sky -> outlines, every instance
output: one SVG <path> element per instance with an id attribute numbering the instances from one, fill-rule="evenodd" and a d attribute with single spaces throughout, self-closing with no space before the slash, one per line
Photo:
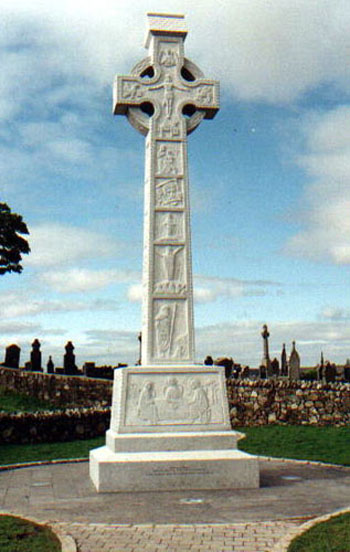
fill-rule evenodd
<path id="1" fill-rule="evenodd" d="M 143 210 L 144 137 L 135 131 L 124 117 L 112 116 L 112 85 L 115 74 L 128 74 L 134 65 L 148 54 L 144 47 L 147 12 L 184 13 L 189 32 L 185 44 L 185 55 L 199 66 L 207 77 L 221 81 L 221 108 L 214 120 L 205 120 L 189 138 L 189 161 L 195 313 L 196 358 L 199 363 L 207 356 L 231 356 L 236 362 L 258 367 L 262 356 L 261 325 L 269 324 L 271 357 L 279 356 L 284 342 L 289 352 L 295 339 L 303 366 L 316 366 L 322 350 L 326 359 L 343 364 L 350 355 L 350 303 L 349 286 L 350 238 L 350 5 L 348 0 L 157 0 L 84 0 L 0 0 L 0 200 L 22 215 L 29 228 L 31 253 L 23 258 L 23 274 L 6 274 L 0 278 L 0 358 L 6 346 L 15 342 L 22 348 L 21 365 L 29 358 L 30 345 L 36 337 L 40 340 L 44 364 L 51 354 L 57 367 L 61 365 L 66 341 L 72 340 L 80 367 L 86 360 L 102 364 L 133 363 L 138 359 L 138 333 L 141 327 L 141 286 Z"/>

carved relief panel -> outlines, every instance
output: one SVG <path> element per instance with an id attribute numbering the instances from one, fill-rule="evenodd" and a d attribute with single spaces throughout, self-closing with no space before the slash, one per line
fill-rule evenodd
<path id="1" fill-rule="evenodd" d="M 171 41 L 159 41 L 158 46 L 158 56 L 157 58 L 158 62 L 162 67 L 167 69 L 175 67 L 180 60 L 179 49 L 179 43 Z"/>
<path id="2" fill-rule="evenodd" d="M 156 208 L 184 208 L 184 187 L 183 178 L 170 178 L 164 179 L 156 178 L 156 187 L 155 191 L 156 201 Z"/>
<path id="3" fill-rule="evenodd" d="M 219 424 L 224 422 L 224 410 L 222 406 L 222 393 L 220 377 L 214 373 L 199 373 L 195 374 L 178 372 L 173 374 L 130 374 L 128 380 L 128 391 L 126 399 L 126 410 L 125 425 L 163 426 L 172 425 L 204 425 Z"/>
<path id="4" fill-rule="evenodd" d="M 184 214 L 181 212 L 177 212 L 168 211 L 164 212 L 155 212 L 155 240 L 158 242 L 180 242 L 184 240 Z"/>
<path id="5" fill-rule="evenodd" d="M 154 273 L 154 293 L 160 295 L 171 295 L 173 294 L 183 296 L 187 290 L 185 275 L 185 245 L 180 245 L 176 246 L 170 245 L 156 245 L 154 248 L 154 264 L 155 268 Z"/>
<path id="6" fill-rule="evenodd" d="M 183 159 L 181 153 L 181 144 L 177 142 L 172 143 L 160 141 L 156 143 L 156 158 L 157 162 L 156 167 L 157 175 L 162 176 L 174 176 L 183 174 Z"/>
<path id="7" fill-rule="evenodd" d="M 174 361 L 178 360 L 186 360 L 189 355 L 189 340 L 187 324 L 187 306 L 186 301 L 180 300 L 169 300 L 155 299 L 153 303 L 153 358 L 160 361 L 169 359 Z"/>

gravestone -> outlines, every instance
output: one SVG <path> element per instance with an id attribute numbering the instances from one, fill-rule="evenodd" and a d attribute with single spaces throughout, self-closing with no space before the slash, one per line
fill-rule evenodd
<path id="1" fill-rule="evenodd" d="M 292 350 L 289 359 L 289 379 L 292 380 L 300 380 L 300 358 L 295 346 L 295 341 L 293 341 L 292 344 Z"/>
<path id="2" fill-rule="evenodd" d="M 319 381 L 323 381 L 324 377 L 324 367 L 325 369 L 324 363 L 324 359 L 323 352 L 321 352 L 320 364 L 317 367 L 317 380 Z"/>
<path id="3" fill-rule="evenodd" d="M 343 369 L 343 377 L 345 382 L 350 382 L 350 360 L 348 359 L 347 359 Z"/>
<path id="4" fill-rule="evenodd" d="M 336 365 L 327 361 L 325 366 L 324 373 L 324 378 L 327 384 L 328 383 L 335 383 L 336 381 L 336 377 L 337 373 L 336 369 Z"/>
<path id="5" fill-rule="evenodd" d="M 281 355 L 281 376 L 288 376 L 288 369 L 287 356 L 285 344 L 284 342 L 283 345 Z"/>
<path id="6" fill-rule="evenodd" d="M 40 343 L 38 339 L 35 339 L 32 344 L 32 350 L 30 356 L 31 370 L 34 371 L 42 371 L 42 355 L 40 349 L 41 344 Z"/>
<path id="7" fill-rule="evenodd" d="M 146 44 L 150 54 L 133 68 L 130 76 L 117 76 L 114 88 L 114 113 L 127 116 L 130 123 L 146 137 L 143 283 L 141 365 L 114 371 L 114 379 L 111 423 L 106 435 L 106 446 L 90 451 L 90 476 L 99 492 L 197 489 L 254 488 L 259 486 L 259 472 L 257 458 L 237 450 L 239 434 L 231 430 L 223 367 L 195 364 L 187 147 L 187 135 L 195 129 L 204 118 L 212 119 L 218 110 L 219 84 L 206 78 L 197 66 L 184 57 L 184 42 L 187 32 L 183 15 L 148 14 L 149 27 Z"/>
<path id="8" fill-rule="evenodd" d="M 48 375 L 49 374 L 53 374 L 54 372 L 54 364 L 50 355 L 46 366 Z"/>
<path id="9" fill-rule="evenodd" d="M 276 358 L 274 358 L 271 362 L 271 373 L 273 377 L 278 377 L 280 372 L 279 363 L 278 359 Z"/>
<path id="10" fill-rule="evenodd" d="M 66 345 L 65 348 L 66 353 L 64 354 L 63 361 L 64 374 L 67 375 L 75 375 L 79 372 L 75 363 L 74 346 L 70 340 Z"/>
<path id="11" fill-rule="evenodd" d="M 4 366 L 17 369 L 19 368 L 20 355 L 20 351 L 21 351 L 20 347 L 15 344 L 11 344 L 13 345 L 8 346 L 5 351 L 5 355 Z"/>
<path id="12" fill-rule="evenodd" d="M 270 377 L 272 376 L 271 361 L 269 355 L 269 346 L 268 339 L 270 335 L 268 331 L 268 329 L 267 325 L 264 325 L 263 328 L 261 335 L 263 339 L 263 358 L 260 367 L 260 373 L 262 378 L 265 379 L 266 377 Z"/>

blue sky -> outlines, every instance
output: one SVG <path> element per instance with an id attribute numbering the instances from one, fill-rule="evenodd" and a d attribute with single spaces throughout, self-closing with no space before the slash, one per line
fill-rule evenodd
<path id="1" fill-rule="evenodd" d="M 221 80 L 221 109 L 213 121 L 205 121 L 189 138 L 189 151 L 197 361 L 209 354 L 232 356 L 237 362 L 258 366 L 262 352 L 261 325 L 268 323 L 271 335 L 271 356 L 279 356 L 284 341 L 289 351 L 295 338 L 304 365 L 315 365 L 323 349 L 325 357 L 340 363 L 350 356 L 350 306 L 349 295 L 350 225 L 350 6 L 346 0 L 236 0 L 188 2 L 177 0 L 147 1 L 93 0 L 89 2 L 1 0 L 0 49 L 2 73 L 0 87 L 0 198 L 23 216 L 29 227 L 32 253 L 24 258 L 22 275 L 4 275 L 0 281 L 0 349 L 13 342 L 22 346 L 22 362 L 27 361 L 31 342 L 39 337 L 45 363 L 50 353 L 60 366 L 66 341 L 73 340 L 79 365 L 88 360 L 101 364 L 132 363 L 138 358 L 137 336 L 141 325 L 140 282 L 141 278 L 144 140 L 122 117 L 112 117 L 112 85 L 115 74 L 125 74 L 147 54 L 143 47 L 147 12 L 185 13 L 189 32 L 185 45 L 186 56 L 198 64 L 207 77 Z"/>

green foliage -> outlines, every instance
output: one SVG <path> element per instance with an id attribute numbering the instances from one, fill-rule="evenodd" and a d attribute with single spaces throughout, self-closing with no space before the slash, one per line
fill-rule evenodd
<path id="1" fill-rule="evenodd" d="M 91 449 L 104 445 L 105 441 L 105 437 L 99 437 L 91 439 L 73 441 L 67 442 L 51 443 L 47 443 L 16 445 L 9 444 L 5 445 L 0 445 L 0 465 L 6 465 L 20 463 L 44 461 L 50 460 L 82 458 L 88 458 Z"/>
<path id="2" fill-rule="evenodd" d="M 344 465 L 350 465 L 350 450 L 349 446 L 350 438 L 350 426 L 341 427 L 323 426 L 322 427 L 301 425 L 265 425 L 267 426 L 235 428 L 246 434 L 246 438 L 239 442 L 239 448 L 249 453 L 260 455 L 318 461 Z"/>
<path id="3" fill-rule="evenodd" d="M 11 212 L 11 210 L 6 203 L 0 203 L 0 274 L 4 274 L 7 272 L 14 272 L 21 273 L 23 268 L 20 263 L 22 259 L 22 254 L 27 254 L 31 251 L 28 242 L 19 234 L 29 234 L 28 228 L 20 215 Z"/>
<path id="4" fill-rule="evenodd" d="M 300 536 L 294 539 L 288 548 L 288 552 L 350 552 L 350 514 L 344 514 L 332 518 L 328 521 L 322 522 L 314 526 Z"/>
<path id="5" fill-rule="evenodd" d="M 246 434 L 246 438 L 239 442 L 239 448 L 247 452 L 258 455 L 319 461 L 350 466 L 350 427 L 340 427 L 288 426 L 268 425 L 269 426 L 235 428 Z M 88 458 L 89 450 L 104 445 L 104 436 L 91 439 L 56 443 L 42 443 L 31 445 L 0 445 L 0 464 L 4 465 L 13 463 L 71 458 Z"/>
<path id="6" fill-rule="evenodd" d="M 0 386 L 0 411 L 11 412 L 33 412 L 47 410 L 53 410 L 56 408 L 46 401 L 42 401 L 34 397 L 12 391 Z"/>
<path id="7" fill-rule="evenodd" d="M 58 539 L 54 533 L 47 527 L 41 526 L 26 520 L 12 516 L 0 514 L 0 548 L 1 552 L 61 552 L 62 548 Z"/>

